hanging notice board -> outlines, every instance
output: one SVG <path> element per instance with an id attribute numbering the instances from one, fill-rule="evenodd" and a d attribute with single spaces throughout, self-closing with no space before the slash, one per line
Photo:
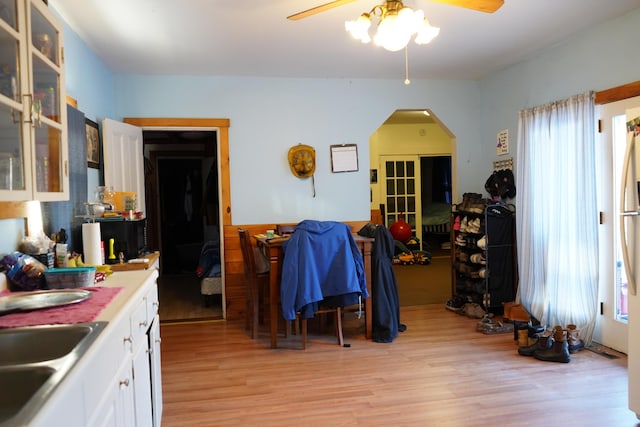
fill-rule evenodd
<path id="1" fill-rule="evenodd" d="M 330 146 L 331 156 L 332 172 L 349 172 L 358 171 L 358 165 L 357 144 L 338 144 Z"/>

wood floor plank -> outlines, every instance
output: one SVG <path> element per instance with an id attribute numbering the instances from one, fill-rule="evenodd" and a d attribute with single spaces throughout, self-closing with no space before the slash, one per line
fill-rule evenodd
<path id="1" fill-rule="evenodd" d="M 518 355 L 512 334 L 485 335 L 475 331 L 476 320 L 457 315 L 438 305 L 402 307 L 401 320 L 408 328 L 391 343 L 377 343 L 364 340 L 362 320 L 355 319 L 353 313 L 345 314 L 344 337 L 350 348 L 339 347 L 331 335 L 310 334 L 307 350 L 300 350 L 299 336 L 279 340 L 284 348 L 270 349 L 268 331 L 265 326 L 255 342 L 248 337 L 242 321 L 186 324 L 162 324 L 162 367 L 164 402 L 163 427 L 184 426 L 283 426 L 303 424 L 309 426 L 475 426 L 479 425 L 514 426 L 639 426 L 636 416 L 627 407 L 627 379 L 626 356 L 613 359 L 585 350 L 573 355 L 570 364 L 544 362 Z"/>

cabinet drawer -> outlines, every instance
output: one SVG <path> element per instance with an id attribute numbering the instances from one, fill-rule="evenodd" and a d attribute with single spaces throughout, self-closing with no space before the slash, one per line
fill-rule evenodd
<path id="1" fill-rule="evenodd" d="M 154 284 L 149 291 L 146 298 L 147 306 L 147 320 L 149 324 L 150 324 L 158 312 L 159 307 L 159 303 L 158 290 L 157 285 Z"/>
<path id="2" fill-rule="evenodd" d="M 89 371 L 84 379 L 84 386 L 85 406 L 88 412 L 86 415 L 89 416 L 103 397 L 105 390 L 101 387 L 96 387 L 96 384 L 110 384 L 123 361 L 130 359 L 132 351 L 131 342 L 131 329 L 128 315 L 122 318 L 114 324 L 114 328 L 109 334 L 110 339 L 104 342 L 99 352 L 97 352 L 92 361 L 93 370 Z"/>
<path id="3" fill-rule="evenodd" d="M 131 329 L 133 341 L 135 346 L 139 345 L 139 343 L 146 340 L 145 334 L 149 326 L 150 322 L 147 318 L 147 309 L 146 298 L 143 298 L 133 311 L 131 317 Z"/>

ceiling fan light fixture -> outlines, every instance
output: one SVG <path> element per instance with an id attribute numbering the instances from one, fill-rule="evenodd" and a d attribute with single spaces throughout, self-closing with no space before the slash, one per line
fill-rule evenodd
<path id="1" fill-rule="evenodd" d="M 372 40 L 369 35 L 369 29 L 372 23 L 370 15 L 364 12 L 357 20 L 349 21 L 345 21 L 345 28 L 351 35 L 354 38 L 361 41 L 363 43 L 368 43 Z"/>
<path id="2" fill-rule="evenodd" d="M 414 35 L 416 44 L 424 44 L 428 43 L 439 34 L 439 28 L 431 26 L 426 19 L 422 10 L 414 10 L 403 5 L 402 1 L 390 0 L 378 5 L 374 6 L 369 13 L 363 13 L 357 20 L 345 22 L 345 28 L 353 37 L 365 43 L 370 41 L 369 29 L 373 21 L 372 15 L 378 18 L 377 29 L 373 39 L 374 43 L 390 51 L 397 51 L 405 48 Z"/>
<path id="3" fill-rule="evenodd" d="M 430 25 L 426 17 L 423 21 L 422 25 L 416 34 L 415 40 L 414 40 L 416 44 L 426 44 L 430 43 L 433 39 L 439 35 L 440 29 L 439 27 L 435 27 Z"/>

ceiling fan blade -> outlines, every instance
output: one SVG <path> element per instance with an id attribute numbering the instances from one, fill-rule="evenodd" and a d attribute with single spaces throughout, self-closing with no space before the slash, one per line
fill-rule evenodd
<path id="1" fill-rule="evenodd" d="M 438 2 L 470 9 L 484 12 L 488 13 L 492 13 L 498 10 L 504 4 L 504 0 L 433 0 Z"/>
<path id="2" fill-rule="evenodd" d="M 288 16 L 287 19 L 292 20 L 297 20 L 301 19 L 323 12 L 327 10 L 347 4 L 357 0 L 336 0 L 325 4 L 320 5 L 304 11 Z"/>

